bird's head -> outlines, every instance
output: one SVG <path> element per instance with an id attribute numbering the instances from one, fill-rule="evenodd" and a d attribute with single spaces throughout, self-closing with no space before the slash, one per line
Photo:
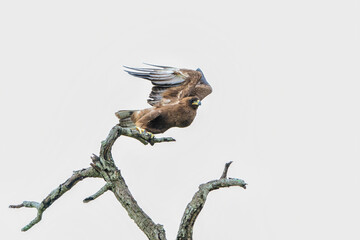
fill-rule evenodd
<path id="1" fill-rule="evenodd" d="M 188 101 L 189 105 L 194 109 L 197 109 L 201 104 L 201 102 L 199 98 L 197 97 L 191 97 Z"/>

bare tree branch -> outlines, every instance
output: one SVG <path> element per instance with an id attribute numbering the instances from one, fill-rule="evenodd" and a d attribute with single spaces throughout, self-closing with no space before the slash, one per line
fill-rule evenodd
<path id="1" fill-rule="evenodd" d="M 46 197 L 41 203 L 35 202 L 25 201 L 21 204 L 17 205 L 10 205 L 9 208 L 19 208 L 23 207 L 32 208 L 37 208 L 37 214 L 36 218 L 32 220 L 29 224 L 22 228 L 22 231 L 27 231 L 41 220 L 43 212 L 49 207 L 60 197 L 69 190 L 80 181 L 88 177 L 100 177 L 99 173 L 91 167 L 77 171 L 74 171 L 73 175 L 63 183 L 61 184 Z"/>
<path id="2" fill-rule="evenodd" d="M 230 166 L 232 162 L 231 160 L 230 162 L 226 163 L 221 177 L 219 178 L 222 179 L 227 177 L 228 168 L 230 167 Z"/>
<path id="3" fill-rule="evenodd" d="M 113 145 L 117 139 L 122 135 L 134 138 L 145 144 L 152 144 L 163 142 L 176 141 L 172 138 L 167 137 L 163 138 L 156 138 L 146 133 L 139 133 L 138 131 L 121 127 L 117 125 L 113 127 L 105 140 L 101 142 L 100 155 L 96 156 L 94 153 L 91 157 L 92 160 L 91 167 L 77 171 L 67 180 L 54 190 L 40 203 L 36 202 L 26 201 L 18 205 L 11 205 L 10 208 L 20 208 L 25 207 L 38 209 L 36 218 L 23 228 L 22 231 L 27 231 L 41 220 L 43 212 L 50 206 L 60 197 L 77 183 L 82 180 L 88 177 L 96 177 L 105 179 L 106 183 L 101 189 L 94 194 L 83 200 L 84 203 L 94 200 L 109 190 L 112 191 L 117 199 L 125 209 L 130 217 L 145 234 L 151 240 L 166 240 L 165 231 L 162 225 L 154 223 L 150 217 L 141 209 L 132 195 L 122 176 L 120 171 L 116 166 L 113 160 L 111 150 Z M 227 178 L 227 172 L 231 162 L 225 164 L 223 173 L 220 179 L 211 181 L 200 185 L 198 190 L 191 201 L 187 206 L 181 222 L 178 234 L 177 239 L 182 239 L 191 240 L 195 220 L 205 204 L 206 198 L 209 192 L 216 189 L 233 186 L 238 186 L 246 188 L 246 184 L 242 179 Z"/>
<path id="4" fill-rule="evenodd" d="M 118 125 L 117 124 L 118 128 L 121 128 L 121 134 L 126 136 L 134 138 L 138 140 L 144 144 L 144 145 L 148 145 L 146 144 L 150 143 L 150 145 L 154 145 L 155 143 L 168 142 L 176 141 L 174 138 L 170 137 L 166 137 L 156 138 L 149 134 L 145 132 L 146 133 L 140 133 L 136 130 L 127 128 L 122 128 Z"/>
<path id="5" fill-rule="evenodd" d="M 94 194 L 90 196 L 83 200 L 84 203 L 87 203 L 93 200 L 94 200 L 112 188 L 112 184 L 108 183 L 106 183 L 101 189 Z"/>
<path id="6" fill-rule="evenodd" d="M 239 186 L 245 189 L 247 184 L 241 179 L 231 178 L 227 179 L 226 174 L 231 162 L 230 162 L 225 165 L 224 173 L 219 180 L 213 180 L 199 186 L 199 190 L 196 192 L 191 201 L 187 206 L 183 215 L 177 237 L 177 240 L 192 240 L 193 231 L 193 227 L 197 217 L 201 211 L 206 201 L 207 196 L 209 192 L 220 188 L 235 186 Z"/>
<path id="7" fill-rule="evenodd" d="M 140 208 L 136 201 L 133 197 L 128 188 L 123 177 L 122 177 L 119 169 L 115 165 L 112 157 L 111 150 L 112 147 L 117 138 L 124 132 L 128 133 L 128 129 L 121 128 L 121 127 L 117 125 L 112 128 L 108 136 L 101 144 L 100 157 L 93 157 L 93 163 L 101 169 L 101 173 L 107 183 L 112 183 L 112 190 L 115 196 L 125 209 L 130 217 L 137 225 L 146 235 L 149 239 L 154 240 L 166 240 L 165 231 L 162 225 L 154 223 L 150 217 Z M 135 136 L 139 136 L 137 131 L 132 131 L 135 132 Z M 164 139 L 159 139 L 158 142 L 163 142 Z"/>

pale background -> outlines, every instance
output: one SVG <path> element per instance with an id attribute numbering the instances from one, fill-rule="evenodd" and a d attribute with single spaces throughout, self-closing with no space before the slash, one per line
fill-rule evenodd
<path id="1" fill-rule="evenodd" d="M 195 225 L 193 239 L 348 239 L 360 239 L 360 166 L 359 162 L 360 124 L 359 104 L 360 100 L 360 14 L 359 1 L 276 1 L 58 1 L 2 1 L 0 5 L 0 59 L 1 159 L 0 238 L 25 240 L 60 239 L 147 239 L 110 192 L 93 202 L 84 205 L 81 200 L 97 191 L 105 183 L 99 179 L 84 180 L 53 204 L 44 214 L 42 221 L 25 234 L 19 230 L 37 215 L 34 209 L 8 209 L 8 204 L 17 204 L 25 200 L 40 200 L 77 170 L 89 166 L 91 153 L 98 153 L 100 143 L 117 121 L 113 113 L 118 110 L 145 108 L 151 84 L 144 80 L 131 77 L 122 71 L 122 65 L 142 67 L 142 62 L 195 69 L 200 67 L 215 91 L 203 101 L 193 125 L 185 129 L 171 129 L 165 134 L 177 139 L 177 143 L 165 143 L 147 147 L 134 140 L 121 137 L 113 148 L 114 157 L 137 201 L 155 222 L 165 226 L 168 239 L 174 239 L 185 207 L 200 184 L 220 177 L 225 162 L 233 160 L 228 176 L 244 179 L 249 185 L 247 191 L 240 188 L 222 189 L 211 193 Z"/>

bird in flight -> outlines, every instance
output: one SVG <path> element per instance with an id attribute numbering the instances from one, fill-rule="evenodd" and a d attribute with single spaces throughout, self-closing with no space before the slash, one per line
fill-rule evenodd
<path id="1" fill-rule="evenodd" d="M 173 127 L 187 127 L 192 123 L 196 115 L 197 110 L 204 98 L 212 92 L 212 88 L 206 80 L 204 75 L 200 69 L 194 70 L 174 68 L 174 67 L 145 64 L 152 67 L 140 68 L 125 67 L 126 72 L 133 76 L 145 79 L 151 81 L 153 85 L 152 90 L 147 101 L 152 107 L 141 110 L 120 110 L 114 114 L 119 118 L 121 127 L 137 129 L 141 133 L 146 132 L 153 136 L 153 134 L 163 133 Z"/>

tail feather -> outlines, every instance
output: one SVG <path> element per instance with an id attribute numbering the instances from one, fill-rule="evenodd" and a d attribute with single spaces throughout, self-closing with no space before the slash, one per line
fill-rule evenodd
<path id="1" fill-rule="evenodd" d="M 131 117 L 134 112 L 136 112 L 136 110 L 121 110 L 115 113 L 115 115 L 119 118 L 120 122 L 120 126 L 126 128 L 132 128 L 136 127 L 135 123 L 131 120 Z"/>

